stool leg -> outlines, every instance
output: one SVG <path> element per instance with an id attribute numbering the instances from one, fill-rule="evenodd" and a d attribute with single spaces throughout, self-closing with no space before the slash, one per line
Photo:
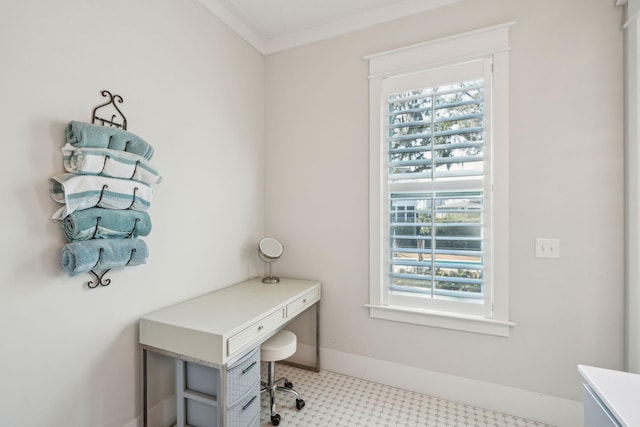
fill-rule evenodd
<path id="1" fill-rule="evenodd" d="M 271 361 L 266 363 L 268 364 L 267 372 L 267 382 L 261 388 L 261 392 L 268 390 L 270 402 L 270 419 L 273 426 L 278 426 L 281 420 L 281 416 L 276 411 L 275 400 L 277 392 L 280 391 L 286 392 L 292 394 L 296 399 L 296 408 L 300 410 L 305 407 L 305 402 L 297 391 L 293 389 L 293 385 L 285 378 L 281 378 L 275 380 L 275 361 Z M 277 383 L 282 380 L 286 381 L 285 382 L 284 386 L 279 386 Z"/>
<path id="2" fill-rule="evenodd" d="M 268 385 L 270 397 L 270 407 L 271 417 L 273 417 L 276 412 L 275 407 L 275 391 L 274 386 L 275 366 L 275 362 L 269 362 L 268 377 L 267 383 Z"/>
<path id="3" fill-rule="evenodd" d="M 280 391 L 284 392 L 289 393 L 295 396 L 297 400 L 300 400 L 301 398 L 300 394 L 295 390 L 291 388 L 280 386 L 276 386 L 276 391 Z"/>
<path id="4" fill-rule="evenodd" d="M 281 418 L 279 414 L 276 413 L 275 404 L 276 390 L 277 386 L 274 381 L 275 377 L 275 362 L 271 361 L 268 364 L 268 370 L 267 387 L 270 397 L 270 418 L 273 425 L 276 426 L 279 424 Z"/>

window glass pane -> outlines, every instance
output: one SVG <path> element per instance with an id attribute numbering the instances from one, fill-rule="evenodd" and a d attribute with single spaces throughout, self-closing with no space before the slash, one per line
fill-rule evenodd
<path id="1" fill-rule="evenodd" d="M 483 172 L 483 130 L 484 89 L 482 78 L 412 91 L 406 91 L 389 94 L 387 99 L 388 109 L 388 140 L 389 180 L 447 180 L 464 178 L 470 176 L 481 176 Z"/>
<path id="2" fill-rule="evenodd" d="M 483 292 L 483 191 L 463 192 L 428 192 L 417 194 L 391 194 L 389 211 L 390 235 L 390 291 L 423 294 L 432 298 L 463 299 L 482 299 Z"/>
<path id="3" fill-rule="evenodd" d="M 436 289 L 469 293 L 469 297 L 482 295 L 483 263 L 483 203 L 482 192 L 460 192 L 458 193 L 439 193 L 434 196 L 436 208 L 435 217 L 435 231 L 434 235 L 436 264 Z"/>
<path id="4" fill-rule="evenodd" d="M 432 242 L 431 236 L 432 220 L 432 202 L 431 198 L 425 198 L 420 195 L 416 196 L 399 195 L 392 197 L 390 209 L 390 229 L 391 285 L 397 287 L 407 287 L 425 289 L 430 289 L 432 285 L 431 273 L 433 265 L 431 246 Z M 402 216 L 402 212 L 412 212 L 410 217 Z"/>
<path id="5" fill-rule="evenodd" d="M 432 151 L 431 147 L 432 129 L 433 100 L 429 90 L 419 91 L 403 92 L 389 95 L 388 109 L 389 129 L 389 159 L 393 173 L 404 174 L 419 174 L 430 170 L 432 164 L 431 159 Z"/>

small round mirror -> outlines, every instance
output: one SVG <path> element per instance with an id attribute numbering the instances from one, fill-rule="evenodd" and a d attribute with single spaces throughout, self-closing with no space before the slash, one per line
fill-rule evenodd
<path id="1" fill-rule="evenodd" d="M 269 275 L 261 280 L 264 283 L 278 283 L 280 279 L 277 277 L 271 274 L 272 265 L 271 264 L 278 259 L 283 253 L 284 248 L 280 241 L 274 238 L 266 237 L 261 239 L 258 245 L 258 254 L 261 259 L 269 265 Z"/>
<path id="2" fill-rule="evenodd" d="M 281 243 L 276 239 L 269 237 L 264 237 L 260 242 L 258 248 L 259 251 L 264 257 L 275 260 L 281 256 L 283 252 L 283 247 Z"/>

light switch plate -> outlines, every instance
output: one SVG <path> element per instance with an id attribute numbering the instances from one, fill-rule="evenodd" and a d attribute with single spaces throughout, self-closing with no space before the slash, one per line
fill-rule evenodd
<path id="1" fill-rule="evenodd" d="M 536 238 L 535 241 L 535 256 L 538 258 L 545 258 L 560 259 L 560 240 L 553 238 Z"/>

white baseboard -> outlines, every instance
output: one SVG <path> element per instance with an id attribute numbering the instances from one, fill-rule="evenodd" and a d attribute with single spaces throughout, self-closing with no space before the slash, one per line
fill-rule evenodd
<path id="1" fill-rule="evenodd" d="M 324 370 L 383 384 L 495 411 L 502 413 L 537 421 L 559 427 L 577 427 L 583 425 L 583 406 L 582 402 L 560 397 L 533 392 L 521 389 L 422 369 L 338 351 L 320 348 L 320 368 Z M 310 346 L 312 350 L 304 349 L 304 344 L 299 343 L 300 350 L 313 353 L 314 347 Z"/>
<path id="2" fill-rule="evenodd" d="M 172 394 L 171 396 L 163 400 L 148 410 L 147 426 L 165 426 L 167 427 L 175 425 L 176 416 L 175 399 L 175 395 Z M 122 427 L 142 427 L 142 417 L 138 417 Z"/>
<path id="3" fill-rule="evenodd" d="M 316 347 L 314 346 L 298 342 L 295 354 L 286 360 L 287 361 L 309 366 L 315 366 L 316 354 Z"/>

